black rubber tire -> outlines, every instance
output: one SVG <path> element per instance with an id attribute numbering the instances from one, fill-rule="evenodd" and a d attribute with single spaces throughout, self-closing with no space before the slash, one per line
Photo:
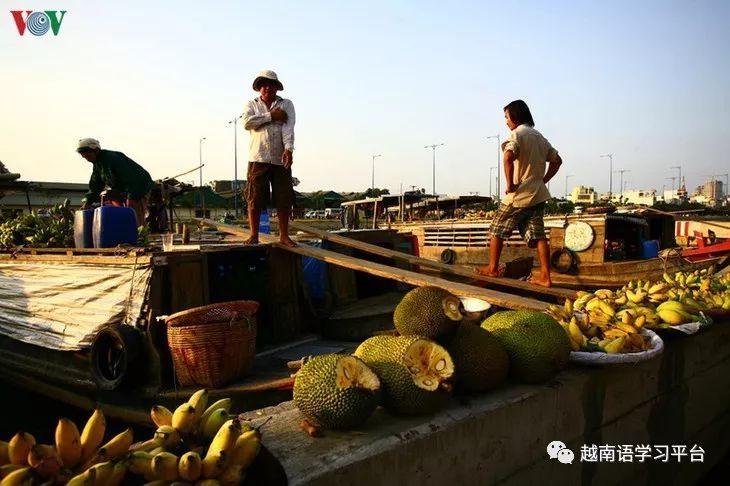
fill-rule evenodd
<path id="1" fill-rule="evenodd" d="M 452 249 L 446 249 L 442 251 L 440 258 L 443 263 L 448 264 L 453 264 L 456 260 L 457 256 L 455 251 Z"/>
<path id="2" fill-rule="evenodd" d="M 551 267 L 559 273 L 567 273 L 574 269 L 576 265 L 575 255 L 568 248 L 564 248 L 553 251 L 550 259 Z"/>
<path id="3" fill-rule="evenodd" d="M 116 390 L 130 384 L 136 373 L 140 369 L 143 355 L 143 338 L 141 332 L 129 325 L 114 325 L 102 329 L 96 335 L 92 344 L 90 356 L 92 373 L 93 378 L 99 389 L 107 391 Z"/>

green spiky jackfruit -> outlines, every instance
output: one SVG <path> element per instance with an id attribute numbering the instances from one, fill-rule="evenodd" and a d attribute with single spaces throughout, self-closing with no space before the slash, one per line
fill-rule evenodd
<path id="1" fill-rule="evenodd" d="M 416 415 L 432 413 L 442 408 L 446 403 L 451 393 L 450 379 L 454 372 L 453 360 L 444 348 L 432 341 L 419 336 L 375 336 L 363 342 L 355 352 L 355 356 L 360 357 L 380 378 L 383 389 L 383 406 L 392 413 L 404 415 Z"/>
<path id="2" fill-rule="evenodd" d="M 549 380 L 566 366 L 570 352 L 570 343 L 566 333 L 558 323 L 551 317 L 541 312 L 522 310 L 497 312 L 482 322 L 481 327 L 492 333 L 506 349 L 510 359 L 510 369 L 513 376 L 518 380 L 525 383 L 542 383 Z"/>
<path id="3" fill-rule="evenodd" d="M 335 429 L 347 429 L 355 427 L 366 421 L 376 408 L 380 400 L 380 381 L 375 373 L 367 367 L 363 361 L 353 356 L 337 354 L 316 356 L 305 363 L 296 375 L 293 393 L 293 400 L 304 416 L 314 425 Z"/>
<path id="4" fill-rule="evenodd" d="M 479 392 L 488 390 L 497 386 L 504 382 L 508 376 L 509 366 L 509 358 L 507 352 L 498 339 L 486 330 L 474 324 L 466 322 L 459 325 L 453 338 L 446 348 L 453 359 L 456 370 L 456 382 L 461 390 L 472 392 Z"/>
<path id="5" fill-rule="evenodd" d="M 438 287 L 427 286 L 416 288 L 408 292 L 395 309 L 393 317 L 395 329 L 403 336 L 420 336 L 434 340 L 449 339 L 463 316 L 460 310 L 460 300 L 448 291 Z"/>

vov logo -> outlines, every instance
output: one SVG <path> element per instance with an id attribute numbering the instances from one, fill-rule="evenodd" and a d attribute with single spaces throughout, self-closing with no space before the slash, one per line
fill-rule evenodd
<path id="1" fill-rule="evenodd" d="M 24 35 L 26 30 L 36 36 L 43 36 L 51 29 L 54 36 L 57 36 L 66 13 L 66 11 L 46 10 L 47 11 L 18 10 L 16 11 L 10 11 L 12 15 L 18 30 L 20 36 Z"/>

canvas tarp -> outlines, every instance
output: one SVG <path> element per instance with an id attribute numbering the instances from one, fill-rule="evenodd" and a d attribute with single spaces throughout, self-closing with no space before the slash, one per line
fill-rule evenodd
<path id="1" fill-rule="evenodd" d="M 143 264 L 87 264 L 63 262 L 0 261 L 0 333 L 23 342 L 57 350 L 80 350 L 90 347 L 94 337 L 100 328 L 114 324 L 134 325 L 139 317 L 152 272 L 152 267 L 147 259 Z"/>

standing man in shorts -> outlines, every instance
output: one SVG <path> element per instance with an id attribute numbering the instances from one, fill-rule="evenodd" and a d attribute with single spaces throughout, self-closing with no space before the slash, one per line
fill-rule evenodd
<path id="1" fill-rule="evenodd" d="M 537 248 L 541 271 L 540 278 L 530 280 L 535 284 L 548 287 L 552 285 L 550 275 L 550 250 L 543 223 L 545 203 L 551 197 L 546 186 L 547 182 L 558 172 L 562 159 L 546 138 L 534 128 L 534 121 L 528 107 L 523 100 L 515 100 L 504 108 L 506 123 L 511 132 L 508 138 L 502 145 L 504 168 L 507 182 L 506 195 L 490 226 L 489 266 L 477 268 L 478 273 L 489 276 L 499 276 L 498 267 L 504 240 L 509 237 L 516 226 L 530 248 Z M 546 173 L 546 161 L 549 165 Z"/>
<path id="2" fill-rule="evenodd" d="M 249 244 L 257 244 L 259 239 L 259 227 L 261 211 L 266 208 L 271 198 L 277 210 L 280 243 L 290 247 L 296 246 L 288 234 L 289 217 L 294 200 L 291 166 L 293 162 L 295 111 L 291 101 L 277 96 L 277 92 L 284 89 L 275 72 L 264 69 L 254 81 L 253 88 L 260 96 L 248 102 L 243 113 L 244 128 L 250 132 L 249 155 L 246 192 L 247 210 L 251 235 L 244 243 Z"/>

